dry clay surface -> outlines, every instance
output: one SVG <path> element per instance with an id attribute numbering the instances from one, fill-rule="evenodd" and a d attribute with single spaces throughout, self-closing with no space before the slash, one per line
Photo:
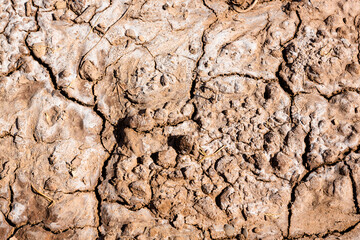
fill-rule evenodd
<path id="1" fill-rule="evenodd" d="M 0 239 L 22 240 L 55 239 L 102 239 L 106 240 L 131 239 L 360 239 L 360 45 L 360 2 L 356 0 L 261 0 L 257 1 L 195 0 L 0 0 Z"/>

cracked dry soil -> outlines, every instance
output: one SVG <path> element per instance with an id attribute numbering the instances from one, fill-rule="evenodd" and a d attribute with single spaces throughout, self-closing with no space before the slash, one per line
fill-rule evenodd
<path id="1" fill-rule="evenodd" d="M 0 0 L 0 239 L 22 240 L 55 239 L 264 239 L 360 239 L 360 45 L 360 2 L 356 0 L 261 0 L 257 1 L 191 0 Z"/>

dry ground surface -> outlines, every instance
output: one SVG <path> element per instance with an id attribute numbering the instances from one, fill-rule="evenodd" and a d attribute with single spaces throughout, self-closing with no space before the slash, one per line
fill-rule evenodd
<path id="1" fill-rule="evenodd" d="M 360 67 L 359 62 L 360 0 L 261 0 L 257 1 L 195 0 L 0 0 L 0 239 L 23 240 L 62 239 L 270 239 L 360 239 Z"/>

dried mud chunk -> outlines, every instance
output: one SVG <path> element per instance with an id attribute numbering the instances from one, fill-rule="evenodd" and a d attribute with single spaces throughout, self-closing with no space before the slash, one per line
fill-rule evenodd
<path id="1" fill-rule="evenodd" d="M 224 230 L 227 236 L 230 237 L 234 236 L 236 234 L 236 230 L 233 226 L 229 224 L 225 224 L 224 226 Z"/>
<path id="2" fill-rule="evenodd" d="M 216 162 L 216 164 L 215 168 L 221 175 L 225 177 L 226 181 L 233 184 L 237 180 L 240 175 L 240 168 L 237 163 L 237 159 L 230 157 L 222 157 L 221 159 Z"/>
<path id="3" fill-rule="evenodd" d="M 122 235 L 127 236 L 137 236 L 144 232 L 145 228 L 144 224 L 139 222 L 131 222 L 133 223 L 126 224 L 124 225 L 122 229 L 123 229 Z"/>
<path id="4" fill-rule="evenodd" d="M 60 180 L 60 179 L 55 177 L 51 177 L 46 180 L 44 185 L 44 189 L 50 191 L 55 191 L 57 190 L 59 185 L 61 185 Z"/>
<path id="5" fill-rule="evenodd" d="M 227 210 L 226 209 L 233 201 L 232 202 L 233 196 L 231 195 L 234 195 L 235 191 L 233 187 L 228 187 L 223 190 L 223 191 L 218 197 L 217 199 L 219 203 L 219 207 L 223 210 Z"/>
<path id="6" fill-rule="evenodd" d="M 264 153 L 258 152 L 259 153 L 255 153 L 252 157 L 254 160 L 254 166 L 258 169 L 265 169 L 269 166 L 269 162 L 268 158 Z"/>
<path id="7" fill-rule="evenodd" d="M 67 7 L 66 2 L 67 1 L 56 1 L 55 6 L 56 9 L 65 9 Z"/>
<path id="8" fill-rule="evenodd" d="M 129 201 L 131 205 L 132 205 L 134 210 L 139 209 L 149 203 L 151 199 L 151 195 L 152 193 L 149 184 L 143 181 L 134 181 L 136 182 L 132 182 L 129 186 L 129 190 L 131 191 L 132 195 Z"/>
<path id="9" fill-rule="evenodd" d="M 291 167 L 291 163 L 292 161 L 288 156 L 281 152 L 278 152 L 275 157 L 271 160 L 271 166 L 277 171 L 278 171 L 283 174 L 287 173 L 289 168 Z"/>
<path id="10" fill-rule="evenodd" d="M 360 225 L 358 224 L 354 225 L 356 226 L 350 227 L 352 228 L 348 230 L 350 231 L 346 231 L 342 233 L 337 233 L 337 232 L 330 234 L 326 237 L 323 238 L 326 240 L 339 240 L 337 239 L 346 240 L 353 240 L 357 239 L 360 235 Z"/>
<path id="11" fill-rule="evenodd" d="M 86 142 L 90 140 L 86 136 L 93 135 L 97 135 L 101 129 L 101 118 L 97 115 L 89 108 L 72 103 L 68 103 L 59 97 L 61 96 L 52 95 L 48 92 L 44 91 L 40 91 L 33 96 L 30 108 L 39 112 L 35 119 L 36 123 L 33 136 L 35 136 L 37 141 L 41 141 L 49 143 L 71 138 L 78 141 Z M 27 126 L 31 121 L 27 120 Z M 46 104 L 43 108 L 38 107 L 42 106 Z M 60 104 L 60 107 L 56 106 Z"/>
<path id="12" fill-rule="evenodd" d="M 188 154 L 192 151 L 194 143 L 194 138 L 188 135 L 182 135 L 184 136 L 180 136 L 175 139 L 175 147 L 177 151 L 181 154 Z"/>
<path id="13" fill-rule="evenodd" d="M 342 170 L 344 166 L 340 163 L 332 167 L 323 167 L 318 171 L 311 174 L 304 183 L 302 183 L 296 188 L 295 195 L 295 200 L 292 206 L 292 210 L 290 230 L 290 236 L 293 237 L 301 236 L 305 234 L 311 235 L 318 234 L 324 234 L 329 231 L 342 231 L 353 225 L 360 220 L 356 213 L 356 211 L 353 199 L 353 194 L 352 183 L 349 175 L 344 175 Z"/>
<path id="14" fill-rule="evenodd" d="M 30 32 L 26 40 L 27 44 L 31 46 L 38 43 L 44 43 L 46 46 L 47 53 L 41 58 L 47 65 L 51 71 L 56 77 L 56 82 L 57 86 L 67 93 L 71 97 L 83 103 L 93 105 L 94 97 L 92 91 L 93 83 L 86 81 L 82 81 L 80 77 L 78 77 L 79 66 L 81 56 L 90 49 L 99 39 L 98 35 L 92 31 L 87 39 L 86 36 L 88 34 L 91 27 L 87 24 L 65 24 L 62 20 L 58 23 L 52 20 L 52 11 L 43 11 L 39 17 L 39 23 L 42 27 L 37 31 Z M 104 66 L 101 65 L 104 53 L 99 53 L 98 58 L 91 58 L 91 61 L 97 66 Z M 71 10 L 67 10 L 65 14 L 61 18 L 68 18 L 73 20 L 76 16 Z M 106 49 L 106 43 L 102 43 L 103 49 Z M 64 71 L 68 74 L 59 74 Z M 60 24 L 63 27 L 56 27 Z"/>
<path id="15" fill-rule="evenodd" d="M 136 167 L 133 170 L 133 172 L 140 178 L 138 179 L 147 180 L 149 178 L 150 172 L 149 168 L 147 166 L 143 165 L 140 165 Z"/>
<path id="16" fill-rule="evenodd" d="M 278 57 L 274 57 L 271 52 L 278 49 L 281 44 L 292 38 L 296 28 L 297 19 L 287 16 L 281 9 L 281 5 L 278 1 L 269 4 L 250 15 L 241 14 L 231 17 L 225 18 L 221 21 L 214 23 L 209 30 L 205 32 L 205 38 L 204 54 L 199 63 L 199 75 L 203 78 L 207 79 L 211 77 L 210 75 L 230 74 L 235 73 L 265 78 L 275 78 L 275 74 L 281 62 L 281 55 Z M 214 11 L 218 11 L 220 2 L 226 5 L 227 1 L 207 1 L 207 3 L 216 7 Z M 262 34 L 262 30 L 268 21 L 271 21 L 271 25 L 267 30 L 265 36 L 260 40 L 259 36 Z M 245 22 L 251 20 L 252 24 L 237 24 L 240 22 Z M 223 13 L 231 14 L 227 8 Z"/>
<path id="17" fill-rule="evenodd" d="M 176 160 L 177 154 L 174 148 L 170 147 L 168 148 L 170 149 L 162 151 L 157 153 L 157 156 L 156 163 L 161 166 L 165 168 L 174 167 L 176 164 Z"/>
<path id="18" fill-rule="evenodd" d="M 216 202 L 219 207 L 225 212 L 228 218 L 232 220 L 233 224 L 239 225 L 243 224 L 244 218 L 243 220 L 242 214 L 244 201 L 244 197 L 241 192 L 241 188 L 235 188 L 231 186 L 227 186 L 216 198 Z"/>
<path id="19" fill-rule="evenodd" d="M 8 184 L 6 185 L 4 184 L 0 190 L 0 197 L 1 195 L 0 204 L 0 213 L 5 214 L 9 212 L 10 208 L 7 197 L 9 196 L 8 188 Z"/>
<path id="20" fill-rule="evenodd" d="M 350 63 L 352 64 L 348 64 L 346 67 L 346 70 L 353 75 L 359 75 L 360 73 L 360 64 L 356 63 Z"/>
<path id="21" fill-rule="evenodd" d="M 14 239 L 25 239 L 29 240 L 46 239 L 55 239 L 52 233 L 45 230 L 39 226 L 35 226 L 33 227 L 29 226 L 25 226 L 17 231 L 14 237 L 16 238 Z"/>
<path id="22" fill-rule="evenodd" d="M 137 36 L 134 30 L 132 29 L 127 29 L 125 32 L 125 36 L 135 39 L 136 39 Z"/>
<path id="23" fill-rule="evenodd" d="M 12 229 L 12 225 L 11 227 L 6 221 L 4 216 L 2 212 L 0 212 L 0 238 L 5 239 L 7 239 L 11 233 Z"/>
<path id="24" fill-rule="evenodd" d="M 211 238 L 212 239 L 222 239 L 227 237 L 225 232 L 224 230 L 224 226 L 221 224 L 215 224 L 217 225 L 213 224 L 215 225 L 210 226 L 209 230 Z"/>
<path id="25" fill-rule="evenodd" d="M 128 157 L 124 156 L 121 156 L 117 161 L 117 166 L 116 171 L 115 173 L 118 178 L 123 178 L 126 173 L 128 173 L 132 172 L 135 167 L 137 166 L 138 162 L 138 158 L 135 156 Z M 123 182 L 121 181 L 120 181 L 121 183 Z M 130 176 L 129 174 L 128 177 Z M 128 180 L 127 178 L 126 180 Z"/>
<path id="26" fill-rule="evenodd" d="M 328 101 L 324 98 L 314 94 L 305 95 L 301 94 L 295 97 L 293 109 L 293 118 L 295 123 L 303 128 L 307 132 L 307 136 L 304 140 L 308 149 L 303 157 L 306 157 L 306 164 L 312 169 L 324 163 L 331 163 L 337 161 L 337 158 L 346 152 L 347 150 L 356 148 L 359 144 L 360 140 L 360 136 L 358 133 L 360 130 L 360 125 L 358 120 L 360 116 L 356 109 L 360 104 L 360 94 L 353 92 L 344 92 L 333 97 Z M 289 155 L 289 152 L 285 152 Z"/>
<path id="27" fill-rule="evenodd" d="M 141 229 L 145 226 L 152 227 L 155 221 L 150 211 L 146 208 L 134 211 L 129 210 L 123 206 L 119 204 L 115 203 L 105 203 L 101 205 L 101 210 L 102 228 L 99 228 L 106 231 L 106 234 L 109 239 L 116 239 L 114 234 L 122 232 L 122 228 L 126 226 L 127 224 L 132 223 L 141 223 L 137 227 Z M 129 230 L 131 230 L 132 226 L 128 226 Z"/>
<path id="28" fill-rule="evenodd" d="M 171 218 L 177 214 L 182 213 L 186 209 L 188 205 L 190 205 L 189 201 L 190 197 L 188 190 L 182 185 L 183 181 L 173 180 L 168 180 L 167 181 L 165 177 L 161 177 L 165 179 L 161 180 L 158 176 L 157 179 L 153 179 L 151 183 L 152 184 L 153 198 L 152 202 L 156 210 L 156 213 L 159 214 L 163 218 Z M 160 174 L 164 175 L 165 170 Z"/>
<path id="29" fill-rule="evenodd" d="M 12 185 L 13 197 L 13 201 L 11 204 L 11 210 L 8 215 L 8 219 L 17 226 L 25 224 L 27 222 L 34 223 L 38 223 L 46 218 L 46 210 L 49 204 L 49 202 L 42 197 L 37 194 L 31 189 L 31 185 L 29 184 L 29 180 L 23 172 L 16 173 L 16 181 Z"/>
<path id="30" fill-rule="evenodd" d="M 109 8 L 105 10 L 99 22 L 102 23 L 106 21 L 106 26 L 116 23 L 109 30 L 106 37 L 111 43 L 108 53 L 105 57 L 106 66 L 109 66 L 106 76 L 116 75 L 115 77 L 127 93 L 126 97 L 132 101 L 138 107 L 144 108 L 149 107 L 155 109 L 163 108 L 164 104 L 170 102 L 176 105 L 171 111 L 176 113 L 171 122 L 178 122 L 179 117 L 177 113 L 184 106 L 184 102 L 189 99 L 192 75 L 196 64 L 196 59 L 200 56 L 201 50 L 189 56 L 188 47 L 191 43 L 201 49 L 201 40 L 203 32 L 215 18 L 214 14 L 198 0 L 194 1 L 187 0 L 183 2 L 171 3 L 170 12 L 164 11 L 162 7 L 167 2 L 163 1 L 149 1 L 145 3 L 136 2 L 118 23 L 118 17 L 124 13 L 129 6 L 126 2 L 113 2 Z M 114 122 L 118 119 L 117 114 L 107 114 L 115 108 L 109 98 L 116 94 L 116 88 L 110 86 L 105 90 L 106 94 L 101 93 L 102 98 L 98 98 L 102 106 L 100 110 Z M 99 44 L 91 53 L 93 59 L 105 48 Z M 95 87 L 96 90 L 104 87 L 104 81 L 100 81 L 101 87 Z M 161 125 L 165 122 L 159 121 L 157 123 Z M 130 28 L 136 34 L 131 33 Z M 185 116 L 188 111 L 183 112 Z M 113 14 L 114 10 L 118 14 Z M 143 45 L 139 43 L 145 41 Z"/>
<path id="31" fill-rule="evenodd" d="M 135 129 L 138 131 L 149 131 L 153 129 L 155 125 L 155 122 L 152 115 L 152 111 L 149 109 L 145 109 L 147 110 L 142 110 L 138 112 L 138 113 L 127 118 L 126 120 L 131 128 Z"/>
<path id="32" fill-rule="evenodd" d="M 82 65 L 80 68 L 80 76 L 84 79 L 86 79 L 90 81 L 97 81 L 101 79 L 102 75 L 100 71 L 94 64 L 92 61 L 86 60 Z"/>
<path id="33" fill-rule="evenodd" d="M 195 166 L 191 165 L 190 166 L 182 167 L 181 170 L 185 179 L 190 180 L 194 180 L 199 176 L 198 173 L 199 173 L 196 168 Z"/>
<path id="34" fill-rule="evenodd" d="M 162 216 L 166 216 L 170 214 L 170 210 L 172 206 L 172 201 L 169 199 L 162 199 L 158 198 L 153 201 L 153 204 L 156 209 L 157 212 Z"/>
<path id="35" fill-rule="evenodd" d="M 108 152 L 111 152 L 116 142 L 116 139 L 114 133 L 114 128 L 107 120 L 105 123 L 105 127 L 103 132 L 102 133 L 101 137 L 102 137 L 101 141 L 103 145 Z"/>
<path id="36" fill-rule="evenodd" d="M 79 15 L 84 9 L 86 5 L 87 1 L 88 0 L 72 0 L 70 1 L 69 2 L 69 6 L 71 7 L 72 11 L 73 11 Z"/>
<path id="37" fill-rule="evenodd" d="M 181 214 L 177 214 L 175 217 L 175 218 L 172 222 L 173 225 L 178 229 L 182 229 L 185 223 L 184 216 Z"/>
<path id="38" fill-rule="evenodd" d="M 323 83 L 323 75 L 322 71 L 323 71 L 320 66 L 316 65 L 311 65 L 313 66 L 307 66 L 305 71 L 306 71 L 308 79 L 315 82 L 319 84 Z"/>
<path id="39" fill-rule="evenodd" d="M 335 92 L 348 87 L 355 88 L 358 86 L 358 70 L 355 63 L 359 62 L 356 57 L 358 50 L 358 44 L 354 35 L 354 31 L 349 29 L 354 29 L 353 21 L 348 21 L 345 25 L 344 21 L 347 21 L 347 14 L 341 14 L 337 13 L 336 6 L 331 7 L 326 3 L 328 7 L 320 10 L 319 16 L 323 14 L 328 15 L 331 11 L 331 15 L 325 19 L 326 26 L 323 21 L 316 21 L 308 17 L 311 9 L 305 7 L 300 10 L 299 14 L 304 24 L 301 24 L 298 36 L 285 47 L 284 54 L 287 64 L 283 63 L 279 74 L 284 80 L 294 94 L 302 92 L 311 93 L 319 92 L 323 95 L 330 96 Z M 330 3 L 337 4 L 337 0 Z"/>
<path id="40" fill-rule="evenodd" d="M 124 181 L 119 181 L 116 185 L 116 193 L 121 199 L 120 203 L 124 203 L 128 205 L 131 204 L 130 201 L 132 194 L 130 190 L 129 191 L 128 183 Z M 110 186 L 108 185 L 107 185 L 108 187 Z"/>
<path id="41" fill-rule="evenodd" d="M 200 199 L 195 203 L 195 204 L 194 208 L 200 213 L 208 218 L 212 220 L 220 220 L 223 216 L 221 212 L 217 207 L 214 201 L 209 197 L 205 197 Z"/>
<path id="42" fill-rule="evenodd" d="M 201 187 L 202 191 L 206 194 L 210 194 L 213 191 L 214 187 L 214 186 L 209 179 L 210 178 L 203 178 L 203 182 Z"/>
<path id="43" fill-rule="evenodd" d="M 344 23 L 342 18 L 340 17 L 342 16 L 337 15 L 333 14 L 335 15 L 331 15 L 326 18 L 324 22 L 326 23 L 326 25 L 330 26 L 330 27 L 335 29 L 343 25 Z"/>
<path id="44" fill-rule="evenodd" d="M 85 227 L 81 229 L 69 229 L 63 232 L 59 233 L 53 233 L 44 229 L 42 226 L 33 226 L 27 225 L 18 230 L 14 236 L 15 239 L 19 239 L 34 240 L 42 239 L 43 240 L 69 240 L 74 239 L 81 240 L 96 239 L 97 235 L 97 231 L 96 228 L 89 227 Z"/>
<path id="45" fill-rule="evenodd" d="M 96 214 L 96 209 L 97 201 L 94 193 L 76 193 L 74 194 L 70 194 L 64 195 L 61 200 L 55 202 L 49 209 L 49 214 L 48 218 L 44 222 L 45 226 L 55 232 L 64 230 L 73 227 L 81 228 L 87 226 L 97 226 L 98 218 Z"/>
<path id="46" fill-rule="evenodd" d="M 132 129 L 129 128 L 125 128 L 124 131 L 124 143 L 129 149 L 133 151 L 136 156 L 142 156 L 144 153 L 142 138 L 142 135 L 138 133 Z"/>
<path id="47" fill-rule="evenodd" d="M 38 43 L 36 43 L 32 45 L 32 50 L 34 54 L 37 58 L 41 58 L 42 57 L 46 54 L 47 48 L 46 44 L 42 42 Z"/>
<path id="48" fill-rule="evenodd" d="M 0 172 L 0 180 L 1 180 L 8 176 L 11 171 L 10 170 L 12 167 L 10 161 L 4 157 L 0 156 L 0 165 L 1 163 Z"/>
<path id="49" fill-rule="evenodd" d="M 358 153 L 352 153 L 345 158 L 347 165 L 348 165 L 351 172 L 351 174 L 354 180 L 355 185 L 355 189 L 357 194 L 356 198 L 358 203 L 360 202 L 360 154 Z"/>

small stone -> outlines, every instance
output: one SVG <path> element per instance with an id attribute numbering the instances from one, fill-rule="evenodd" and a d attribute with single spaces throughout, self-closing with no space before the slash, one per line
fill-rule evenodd
<path id="1" fill-rule="evenodd" d="M 169 6 L 166 2 L 162 7 L 163 10 L 167 10 L 169 7 Z"/>
<path id="2" fill-rule="evenodd" d="M 288 156 L 281 152 L 280 152 L 272 159 L 271 160 L 271 165 L 274 169 L 283 173 L 286 173 L 290 167 L 291 161 L 291 160 Z"/>
<path id="3" fill-rule="evenodd" d="M 203 184 L 202 187 L 202 191 L 206 194 L 210 194 L 212 191 L 214 187 L 214 185 L 209 183 L 205 184 Z"/>
<path id="4" fill-rule="evenodd" d="M 226 234 L 226 235 L 230 237 L 235 235 L 236 233 L 235 229 L 232 225 L 226 224 L 224 226 L 224 230 Z"/>
<path id="5" fill-rule="evenodd" d="M 223 175 L 226 180 L 227 181 L 233 184 L 238 179 L 240 171 L 240 169 L 237 163 L 235 158 L 227 157 L 222 157 L 216 162 L 215 167 L 216 171 L 222 175 Z"/>
<path id="6" fill-rule="evenodd" d="M 356 63 L 350 63 L 352 64 L 348 64 L 346 67 L 346 69 L 350 74 L 357 75 L 360 73 L 360 65 Z"/>
<path id="7" fill-rule="evenodd" d="M 165 215 L 169 214 L 170 208 L 171 210 L 172 200 L 168 199 L 157 199 L 153 201 L 154 206 L 157 211 L 160 215 Z"/>
<path id="8" fill-rule="evenodd" d="M 194 111 L 194 106 L 191 104 L 190 103 L 186 104 L 181 110 L 181 113 L 185 116 L 190 116 Z"/>
<path id="9" fill-rule="evenodd" d="M 194 139 L 190 136 L 188 135 L 184 135 L 179 137 L 178 138 L 176 141 L 176 148 L 178 151 L 180 153 L 186 155 L 184 154 L 189 154 L 193 148 L 194 143 Z"/>
<path id="10" fill-rule="evenodd" d="M 141 42 L 145 42 L 145 39 L 141 34 L 138 38 Z"/>
<path id="11" fill-rule="evenodd" d="M 66 7 L 66 2 L 64 1 L 57 1 L 55 4 L 55 8 L 58 9 L 65 9 Z"/>
<path id="12" fill-rule="evenodd" d="M 162 86 L 166 86 L 167 85 L 169 81 L 167 80 L 169 80 L 167 76 L 166 75 L 162 75 L 160 78 L 160 83 Z"/>
<path id="13" fill-rule="evenodd" d="M 282 51 L 280 50 L 272 50 L 270 53 L 273 57 L 278 58 L 282 57 Z"/>
<path id="14" fill-rule="evenodd" d="M 142 156 L 144 152 L 142 140 L 141 135 L 132 129 L 127 128 L 125 129 L 124 130 L 124 142 L 125 146 L 126 146 L 133 151 L 136 156 Z"/>
<path id="15" fill-rule="evenodd" d="M 241 234 L 245 237 L 246 240 L 248 236 L 248 232 L 246 228 L 244 226 L 241 230 Z"/>
<path id="16" fill-rule="evenodd" d="M 90 81 L 97 81 L 101 79 L 102 75 L 100 71 L 98 69 L 94 64 L 92 61 L 86 60 L 82 65 L 80 71 L 80 75 L 81 77 Z"/>
<path id="17" fill-rule="evenodd" d="M 142 234 L 140 235 L 139 235 L 135 238 L 138 240 L 147 240 L 148 238 L 146 235 Z"/>
<path id="18" fill-rule="evenodd" d="M 130 191 L 131 191 L 136 198 L 140 198 L 145 200 L 150 200 L 151 196 L 151 190 L 149 185 L 142 181 L 134 181 L 136 182 L 132 182 L 129 186 Z"/>
<path id="19" fill-rule="evenodd" d="M 46 54 L 47 47 L 45 43 L 43 43 L 39 42 L 41 43 L 36 43 L 32 46 L 32 50 L 34 54 L 37 58 L 40 58 Z"/>
<path id="20" fill-rule="evenodd" d="M 29 2 L 26 2 L 25 7 L 25 14 L 28 18 L 30 16 L 32 12 L 31 7 L 31 1 L 27 1 Z"/>
<path id="21" fill-rule="evenodd" d="M 59 182 L 57 181 L 53 178 L 48 178 L 45 182 L 44 190 L 45 188 L 45 190 L 54 191 L 58 188 L 56 187 L 59 186 Z"/>
<path id="22" fill-rule="evenodd" d="M 146 111 L 141 113 L 130 116 L 129 116 L 127 120 L 130 127 L 134 129 L 137 129 L 137 131 L 149 131 L 153 129 L 155 125 L 155 122 L 153 118 L 153 114 L 147 109 Z"/>
<path id="23" fill-rule="evenodd" d="M 191 45 L 189 47 L 189 52 L 192 54 L 196 54 L 196 52 L 197 52 L 195 47 Z"/>
<path id="24" fill-rule="evenodd" d="M 233 195 L 235 191 L 233 187 L 228 187 L 219 195 L 218 200 L 219 204 L 218 204 L 222 210 L 224 210 L 228 208 L 231 204 L 232 200 L 232 195 Z"/>
<path id="25" fill-rule="evenodd" d="M 195 178 L 195 174 L 196 172 L 194 167 L 192 166 L 188 166 L 181 169 L 181 170 L 185 178 L 189 180 L 194 180 Z"/>
<path id="26" fill-rule="evenodd" d="M 134 30 L 132 29 L 127 29 L 125 32 L 125 36 L 135 39 L 136 38 L 136 34 Z"/>
<path id="27" fill-rule="evenodd" d="M 322 78 L 323 72 L 321 68 L 317 65 L 313 65 L 308 67 L 307 66 L 306 71 L 307 75 L 310 80 L 315 82 L 318 83 L 323 83 L 323 79 Z"/>
<path id="28" fill-rule="evenodd" d="M 169 149 L 164 151 L 158 152 L 158 156 L 156 162 L 159 165 L 165 168 L 174 167 L 176 164 L 176 160 L 177 154 L 175 150 L 171 147 L 169 147 Z"/>
<path id="29" fill-rule="evenodd" d="M 183 215 L 179 214 L 177 214 L 175 220 L 171 223 L 178 229 L 182 229 L 184 225 L 185 222 L 184 217 Z"/>
<path id="30" fill-rule="evenodd" d="M 68 69 L 67 71 L 66 69 L 62 71 L 61 71 L 58 76 L 60 77 L 58 78 L 66 78 L 72 75 L 71 74 Z"/>
<path id="31" fill-rule="evenodd" d="M 135 236 L 140 234 L 145 231 L 144 230 L 145 226 L 141 223 L 134 222 L 127 224 L 124 226 L 123 227 L 123 235 L 130 236 Z"/>
<path id="32" fill-rule="evenodd" d="M 214 201 L 209 197 L 205 197 L 200 199 L 196 202 L 196 203 L 194 207 L 198 212 L 212 220 L 216 220 L 220 218 L 219 212 L 216 210 L 218 209 Z"/>

